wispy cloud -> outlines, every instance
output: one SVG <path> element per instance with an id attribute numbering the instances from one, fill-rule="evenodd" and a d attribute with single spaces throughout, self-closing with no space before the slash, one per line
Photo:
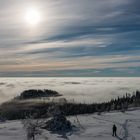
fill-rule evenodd
<path id="1" fill-rule="evenodd" d="M 38 0 L 23 1 L 15 0 L 0 0 L 0 9 L 1 7 L 0 17 L 0 76 L 15 76 L 17 72 L 21 75 L 37 76 L 43 74 L 43 76 L 48 75 L 67 76 L 76 76 L 74 71 L 78 71 L 79 75 L 88 76 L 94 76 L 95 74 L 98 76 L 110 76 L 116 75 L 122 77 L 124 73 L 123 69 L 127 71 L 125 75 L 132 76 L 140 76 L 140 59 L 139 55 L 140 51 L 140 42 L 139 38 L 140 30 L 140 12 L 139 8 L 140 2 L 137 0 L 108 0 L 104 1 L 98 0 L 78 0 L 74 1 L 64 0 L 57 1 L 43 0 L 38 1 Z M 28 27 L 23 20 L 23 16 L 26 8 L 31 6 L 37 6 L 41 11 L 43 18 L 42 22 L 36 28 Z"/>

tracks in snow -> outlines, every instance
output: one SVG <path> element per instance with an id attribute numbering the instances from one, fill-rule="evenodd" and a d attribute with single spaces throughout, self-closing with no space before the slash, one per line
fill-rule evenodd
<path id="1" fill-rule="evenodd" d="M 135 136 L 133 136 L 130 132 L 129 134 L 128 127 L 128 122 L 131 121 L 132 122 L 134 120 L 126 119 L 124 123 L 123 125 L 122 123 L 122 127 L 124 130 L 124 136 L 122 140 L 128 140 L 129 135 L 131 138 L 131 140 L 136 140 Z"/>
<path id="2" fill-rule="evenodd" d="M 123 132 L 123 138 L 120 137 L 118 136 L 116 138 L 120 140 L 128 140 L 129 135 L 131 137 L 131 140 L 136 140 L 135 136 L 132 135 L 132 134 L 129 133 L 129 131 L 128 131 L 128 123 L 129 123 L 129 121 L 131 121 L 132 122 L 133 120 L 132 119 L 130 120 L 130 119 L 126 119 L 122 125 L 121 123 L 112 120 L 108 120 L 103 118 L 97 118 L 97 117 L 93 117 L 94 119 L 97 119 L 97 120 L 102 120 L 102 121 L 111 122 L 111 123 L 115 123 L 119 125 L 123 128 L 124 132 Z M 135 121 L 135 120 L 134 121 Z"/>
<path id="3" fill-rule="evenodd" d="M 129 120 L 127 118 L 124 123 L 123 125 L 122 123 L 122 128 L 124 129 L 124 133 L 123 140 L 127 140 L 128 136 L 129 132 L 128 134 L 128 129 L 127 125 Z"/>

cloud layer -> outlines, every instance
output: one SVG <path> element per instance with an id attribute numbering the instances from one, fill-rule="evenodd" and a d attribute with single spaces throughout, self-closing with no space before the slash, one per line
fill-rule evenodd
<path id="1" fill-rule="evenodd" d="M 140 12 L 139 8 L 140 4 L 139 0 L 108 0 L 104 1 L 100 0 L 60 0 L 39 0 L 26 0 L 22 1 L 16 0 L 0 0 L 0 6 L 1 10 L 0 15 L 0 76 L 140 76 L 140 42 L 139 38 L 140 30 Z M 26 24 L 23 19 L 24 14 L 26 11 L 26 7 L 37 7 L 42 14 L 42 21 L 37 27 L 31 27 Z"/>
<path id="2" fill-rule="evenodd" d="M 58 91 L 59 93 L 63 95 L 61 98 L 65 98 L 72 101 L 85 102 L 89 103 L 98 102 L 102 102 L 111 100 L 113 98 L 121 97 L 127 93 L 133 94 L 136 90 L 140 90 L 140 78 L 130 77 L 123 78 L 115 77 L 111 77 L 102 78 L 104 77 L 92 78 L 85 78 L 81 77 L 79 78 L 75 77 L 69 78 L 52 78 L 54 77 L 48 78 L 23 78 L 19 77 L 21 78 L 1 78 L 1 81 L 4 81 L 0 83 L 0 95 L 1 93 L 0 103 L 7 101 L 13 98 L 21 93 L 25 90 L 32 89 L 50 89 Z M 98 71 L 94 72 L 98 74 Z"/>

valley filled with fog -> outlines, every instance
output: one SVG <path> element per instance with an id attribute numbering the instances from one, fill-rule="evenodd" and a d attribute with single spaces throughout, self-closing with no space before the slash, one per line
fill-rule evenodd
<path id="1" fill-rule="evenodd" d="M 55 78 L 0 78 L 0 103 L 7 101 L 18 95 L 25 90 L 32 89 L 49 89 L 58 91 L 59 93 L 63 95 L 61 98 L 63 97 L 69 100 L 84 103 L 84 102 L 88 103 L 97 102 L 107 101 L 111 99 L 112 98 L 117 98 L 118 96 L 122 97 L 121 96 L 125 95 L 126 91 L 128 93 L 133 93 L 133 91 L 140 90 L 140 78 L 116 78 L 112 77 L 108 78 L 100 77 L 102 78 L 74 78 L 70 77 L 62 78 L 57 78 L 53 77 Z"/>

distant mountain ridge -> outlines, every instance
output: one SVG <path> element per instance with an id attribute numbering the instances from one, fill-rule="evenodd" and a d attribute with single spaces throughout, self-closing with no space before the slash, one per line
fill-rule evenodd
<path id="1" fill-rule="evenodd" d="M 37 98 L 48 97 L 52 97 L 63 96 L 61 95 L 56 91 L 47 89 L 42 90 L 38 89 L 40 90 L 31 89 L 30 90 L 26 90 L 22 92 L 19 96 L 15 97 L 14 99 L 22 100 L 31 99 Z"/>

